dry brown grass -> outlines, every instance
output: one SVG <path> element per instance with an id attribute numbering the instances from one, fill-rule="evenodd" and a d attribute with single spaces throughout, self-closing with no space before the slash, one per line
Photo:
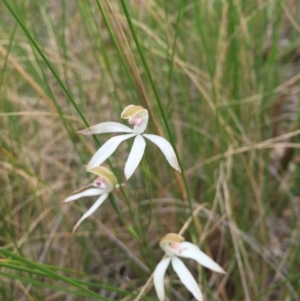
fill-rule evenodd
<path id="1" fill-rule="evenodd" d="M 176 30 L 177 6 L 169 2 L 133 1 L 130 5 L 130 12 L 163 102 L 185 172 L 192 206 L 196 213 L 192 223 L 187 203 L 187 194 L 181 177 L 174 176 L 159 150 L 148 143 L 144 162 L 122 191 L 115 192 L 115 200 L 125 220 L 139 235 L 134 238 L 108 199 L 73 235 L 72 228 L 82 214 L 93 202 L 93 197 L 62 206 L 62 201 L 74 190 L 92 181 L 83 168 L 97 147 L 92 138 L 81 137 L 75 132 L 86 127 L 59 84 L 19 26 L 15 29 L 15 21 L 2 3 L 0 10 L 3 19 L 0 28 L 1 97 L 0 114 L 1 247 L 15 252 L 32 261 L 74 271 L 76 277 L 126 290 L 127 297 L 107 289 L 95 289 L 100 295 L 116 300 L 147 300 L 144 295 L 155 298 L 155 292 L 151 288 L 151 274 L 162 255 L 157 242 L 166 232 L 178 232 L 183 228 L 186 239 L 196 243 L 228 271 L 225 277 L 210 273 L 188 262 L 189 267 L 198 278 L 207 300 L 299 300 L 299 279 L 293 282 L 290 277 L 299 273 L 299 163 L 298 152 L 299 144 L 299 74 L 298 70 L 299 50 L 299 1 L 255 1 L 211 4 L 208 0 L 200 0 L 200 6 L 205 12 L 199 11 L 195 1 L 184 4 L 173 60 L 172 51 Z M 103 4 L 128 70 L 123 66 L 96 2 L 65 1 L 65 9 L 61 1 L 27 1 L 22 10 L 15 9 L 91 125 L 104 121 L 119 121 L 122 108 L 131 103 L 142 104 L 152 112 L 148 131 L 167 136 L 163 120 L 121 7 L 116 0 Z M 4 277 L 0 289 L 0 300 L 90 300 Z M 123 143 L 110 159 L 119 180 L 124 182 L 123 169 L 131 144 Z M 191 300 L 190 296 L 176 278 L 172 277 L 171 300 Z M 285 280 L 285 284 L 266 292 L 272 285 Z M 17 275 L 17 271 L 2 268 L 4 272 Z M 99 139 L 101 144 L 110 136 L 101 135 Z M 47 279 L 49 283 L 61 283 L 56 280 Z M 232 4 L 235 8 L 235 20 L 232 15 Z M 233 72 L 238 74 L 234 84 Z M 168 73 L 172 65 L 172 78 Z M 214 70 L 212 75 L 207 64 Z M 237 55 L 233 61 L 232 51 Z"/>

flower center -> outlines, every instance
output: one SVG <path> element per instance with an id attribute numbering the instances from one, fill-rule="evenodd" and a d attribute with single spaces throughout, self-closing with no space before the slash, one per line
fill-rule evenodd
<path id="1" fill-rule="evenodd" d="M 94 186 L 100 188 L 107 189 L 105 190 L 111 191 L 113 190 L 117 183 L 117 180 L 113 173 L 108 169 L 102 166 L 98 166 L 89 170 L 89 172 L 90 172 L 97 175 L 98 176 L 93 183 Z"/>
<path id="2" fill-rule="evenodd" d="M 182 249 L 181 243 L 170 243 L 170 251 L 171 249 L 174 253 L 174 255 L 179 255 L 181 253 Z"/>
<path id="3" fill-rule="evenodd" d="M 142 125 L 142 129 L 136 129 L 136 127 L 140 127 L 143 123 L 144 121 L 144 126 L 146 127 L 148 119 L 148 111 L 141 106 L 130 105 L 126 107 L 121 114 L 121 118 L 123 119 L 127 119 L 129 123 L 130 124 L 135 126 L 135 130 L 138 130 L 138 133 L 140 133 L 144 131 L 145 129 Z"/>
<path id="4" fill-rule="evenodd" d="M 177 256 L 181 253 L 183 248 L 182 243 L 184 241 L 184 237 L 183 237 L 180 235 L 173 233 L 169 233 L 162 238 L 160 244 L 161 248 L 165 251 L 168 256 Z"/>
<path id="5" fill-rule="evenodd" d="M 181 243 L 167 242 L 166 242 L 161 245 L 162 248 L 168 256 L 179 256 L 182 251 L 182 247 Z"/>
<path id="6" fill-rule="evenodd" d="M 140 126 L 145 119 L 144 117 L 140 117 L 138 113 L 137 115 L 133 116 L 128 119 L 129 124 L 136 126 L 134 125 Z"/>
<path id="7" fill-rule="evenodd" d="M 106 186 L 106 182 L 104 178 L 100 176 L 98 177 L 97 177 L 93 183 L 94 185 L 95 186 L 99 188 L 104 188 L 105 190 Z"/>

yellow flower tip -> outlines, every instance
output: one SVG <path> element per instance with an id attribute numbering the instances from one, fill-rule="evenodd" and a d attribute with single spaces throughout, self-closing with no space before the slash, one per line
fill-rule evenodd
<path id="1" fill-rule="evenodd" d="M 99 176 L 103 177 L 103 178 L 111 183 L 114 188 L 117 184 L 117 180 L 114 174 L 108 169 L 102 166 L 99 166 L 94 168 L 88 170 L 87 168 L 87 171 L 96 175 Z"/>
<path id="2" fill-rule="evenodd" d="M 121 118 L 124 119 L 129 119 L 133 117 L 138 118 L 144 118 L 148 116 L 148 111 L 141 106 L 131 105 L 130 105 L 126 107 L 121 114 Z"/>
<path id="3" fill-rule="evenodd" d="M 130 117 L 126 117 L 128 116 L 126 115 L 132 111 L 134 107 L 137 107 L 134 105 L 127 105 L 129 106 L 125 107 L 126 108 L 122 111 L 121 116 L 122 119 L 126 119 Z"/>

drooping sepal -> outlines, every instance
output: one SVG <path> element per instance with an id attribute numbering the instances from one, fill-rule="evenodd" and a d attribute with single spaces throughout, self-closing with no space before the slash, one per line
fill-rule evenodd
<path id="1" fill-rule="evenodd" d="M 173 148 L 171 144 L 164 138 L 163 137 L 151 134 L 144 134 L 142 135 L 151 141 L 159 147 L 162 152 L 165 156 L 167 160 L 172 167 L 180 172 L 181 172 L 181 170 L 178 162 L 177 157 Z"/>
<path id="2" fill-rule="evenodd" d="M 161 260 L 161 261 L 157 266 L 154 272 L 153 277 L 154 284 L 156 292 L 160 301 L 165 301 L 165 295 L 164 280 L 164 276 L 171 260 L 171 257 L 169 257 Z"/>
<path id="3" fill-rule="evenodd" d="M 172 266 L 181 281 L 186 287 L 193 295 L 196 299 L 196 300 L 201 301 L 203 300 L 202 294 L 198 285 L 191 273 L 186 267 L 182 261 L 176 257 L 174 256 L 171 261 L 172 262 Z"/>

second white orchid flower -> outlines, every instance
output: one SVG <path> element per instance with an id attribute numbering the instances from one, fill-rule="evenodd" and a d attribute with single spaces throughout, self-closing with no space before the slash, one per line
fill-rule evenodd
<path id="1" fill-rule="evenodd" d="M 113 173 L 107 168 L 100 166 L 102 167 L 97 167 L 88 171 L 95 174 L 98 176 L 93 183 L 86 186 L 76 191 L 71 195 L 64 200 L 64 204 L 78 199 L 82 197 L 100 195 L 100 196 L 92 206 L 81 218 L 76 224 L 73 229 L 74 233 L 83 220 L 84 220 L 96 211 L 97 208 L 101 206 L 101 204 L 105 201 L 108 196 L 114 189 L 117 185 L 117 180 Z"/>
<path id="2" fill-rule="evenodd" d="M 102 164 L 116 149 L 122 141 L 135 137 L 134 142 L 125 166 L 124 172 L 127 180 L 130 178 L 139 164 L 143 156 L 146 145 L 144 137 L 148 139 L 158 146 L 165 156 L 170 165 L 177 170 L 180 171 L 180 169 L 176 155 L 170 143 L 164 138 L 156 135 L 144 133 L 148 123 L 148 111 L 141 106 L 129 105 L 123 111 L 120 118 L 128 119 L 129 124 L 134 125 L 134 128 L 132 129 L 120 123 L 114 122 L 106 122 L 95 125 L 79 132 L 84 135 L 88 135 L 104 133 L 119 132 L 130 133 L 124 135 L 113 137 L 106 141 L 98 151 L 94 155 L 88 164 L 88 169 L 91 169 Z"/>
<path id="3" fill-rule="evenodd" d="M 161 239 L 160 246 L 165 252 L 167 256 L 166 258 L 162 259 L 155 269 L 153 278 L 155 287 L 158 297 L 160 301 L 165 301 L 164 276 L 169 265 L 171 262 L 173 268 L 182 282 L 198 301 L 202 301 L 203 299 L 202 294 L 198 285 L 194 278 L 190 272 L 183 263 L 178 257 L 188 258 L 192 259 L 196 261 L 201 265 L 219 273 L 225 273 L 225 271 L 214 261 L 208 256 L 200 250 L 197 246 L 193 244 L 188 242 L 184 242 L 184 238 L 178 234 L 170 233 L 165 236 Z"/>

